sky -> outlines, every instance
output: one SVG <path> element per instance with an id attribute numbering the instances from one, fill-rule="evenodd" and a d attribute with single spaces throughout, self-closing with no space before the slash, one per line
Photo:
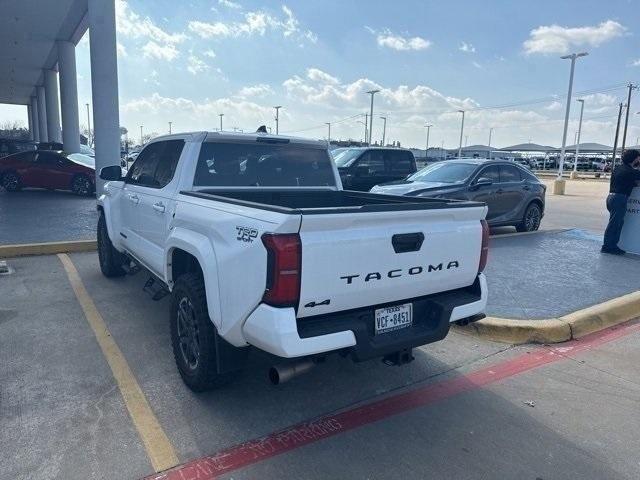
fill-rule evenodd
<path id="1" fill-rule="evenodd" d="M 640 83 L 640 2 L 633 0 L 518 1 L 434 0 L 362 1 L 339 0 L 274 2 L 241 0 L 116 0 L 120 105 L 120 123 L 128 129 L 131 138 L 139 141 L 141 124 L 145 133 L 166 134 L 171 120 L 173 132 L 218 129 L 222 112 L 224 130 L 239 129 L 253 131 L 262 124 L 275 129 L 273 106 L 280 105 L 280 133 L 313 138 L 326 138 L 330 121 L 332 139 L 364 138 L 363 114 L 370 110 L 368 90 L 380 89 L 374 104 L 373 141 L 381 141 L 386 116 L 386 142 L 399 141 L 402 146 L 425 148 L 426 124 L 430 124 L 430 146 L 458 147 L 462 109 L 466 111 L 463 144 L 486 144 L 492 127 L 492 145 L 500 147 L 529 141 L 556 146 L 561 144 L 570 62 L 559 57 L 584 50 L 590 54 L 577 60 L 567 144 L 573 144 L 580 110 L 576 98 L 585 99 L 582 141 L 613 144 L 619 102 L 626 101 L 626 83 Z M 92 103 L 88 33 L 76 48 L 81 119 L 86 118 L 85 103 Z M 640 95 L 636 91 L 632 100 L 627 144 L 635 144 L 640 132 Z M 0 108 L 0 122 L 16 119 L 26 124 L 26 108 L 4 106 Z"/>

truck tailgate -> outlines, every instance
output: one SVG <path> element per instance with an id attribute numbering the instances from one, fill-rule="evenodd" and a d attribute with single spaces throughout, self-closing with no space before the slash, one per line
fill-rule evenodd
<path id="1" fill-rule="evenodd" d="M 473 283 L 477 275 L 482 243 L 482 229 L 480 220 L 486 216 L 486 206 L 470 206 L 464 207 L 405 211 L 303 215 L 300 230 L 302 246 L 302 266 L 301 287 L 298 318 L 394 302 L 468 286 Z"/>

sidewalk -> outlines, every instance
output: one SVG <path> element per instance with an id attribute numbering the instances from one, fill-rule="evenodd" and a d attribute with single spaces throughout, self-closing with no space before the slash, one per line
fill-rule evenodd
<path id="1" fill-rule="evenodd" d="M 489 263 L 486 271 L 489 287 L 489 302 L 486 315 L 513 319 L 535 320 L 559 317 L 635 291 L 640 289 L 640 257 L 629 254 L 623 257 L 600 254 L 601 237 L 582 230 L 547 232 L 519 236 L 495 237 L 491 238 Z"/>

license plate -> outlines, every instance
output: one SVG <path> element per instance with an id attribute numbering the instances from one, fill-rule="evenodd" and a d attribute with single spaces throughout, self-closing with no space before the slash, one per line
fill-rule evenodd
<path id="1" fill-rule="evenodd" d="M 374 310 L 375 311 L 375 331 L 376 335 L 390 332 L 411 326 L 412 322 L 412 303 L 399 305 Z"/>

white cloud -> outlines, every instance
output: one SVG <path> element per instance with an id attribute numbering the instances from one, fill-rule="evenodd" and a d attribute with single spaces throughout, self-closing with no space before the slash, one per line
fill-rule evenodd
<path id="1" fill-rule="evenodd" d="M 532 30 L 529 37 L 523 44 L 524 50 L 526 54 L 532 54 L 536 53 L 547 54 L 565 54 L 569 52 L 572 47 L 597 47 L 606 42 L 623 35 L 627 29 L 618 22 L 611 20 L 607 20 L 596 26 L 573 27 L 573 28 L 556 25 L 544 26 L 540 26 Z"/>
<path id="2" fill-rule="evenodd" d="M 183 33 L 170 33 L 157 26 L 149 17 L 142 17 L 133 11 L 125 0 L 116 0 L 116 21 L 117 31 L 120 35 L 131 38 L 147 38 L 159 43 L 178 44 L 185 40 L 188 37 Z"/>
<path id="3" fill-rule="evenodd" d="M 564 104 L 558 101 L 554 101 L 544 107 L 545 110 L 550 111 L 558 111 L 562 109 Z"/>
<path id="4" fill-rule="evenodd" d="M 256 35 L 263 36 L 269 31 L 276 32 L 281 32 L 284 37 L 295 37 L 308 40 L 314 44 L 317 40 L 317 36 L 309 30 L 302 31 L 298 20 L 291 9 L 285 5 L 282 6 L 283 17 L 279 17 L 261 10 L 246 12 L 242 21 L 230 22 L 226 23 L 218 21 L 213 23 L 198 21 L 191 21 L 188 25 L 188 30 L 205 39 L 218 37 L 220 38 L 248 36 Z"/>
<path id="5" fill-rule="evenodd" d="M 128 54 L 127 53 L 126 49 L 123 44 L 122 44 L 118 42 L 117 45 L 117 52 L 118 56 L 123 57 L 127 57 Z"/>
<path id="6" fill-rule="evenodd" d="M 232 9 L 242 9 L 242 6 L 239 4 L 230 0 L 218 0 L 218 4 L 224 7 L 226 7 Z"/>
<path id="7" fill-rule="evenodd" d="M 274 93 L 272 88 L 266 84 L 256 84 L 258 85 L 249 86 L 241 88 L 238 92 L 236 96 L 240 98 L 253 97 L 262 97 L 266 95 Z"/>
<path id="8" fill-rule="evenodd" d="M 154 41 L 150 40 L 142 47 L 143 56 L 149 58 L 154 58 L 163 60 L 170 61 L 174 60 L 179 54 L 178 50 L 174 45 L 170 44 L 160 45 Z"/>
<path id="9" fill-rule="evenodd" d="M 320 82 L 318 83 L 339 84 L 339 79 L 327 73 L 316 68 L 309 68 L 307 71 L 307 76 L 310 80 Z"/>
<path id="10" fill-rule="evenodd" d="M 209 49 L 210 50 L 206 50 L 203 54 L 207 57 L 211 58 L 215 58 L 216 56 L 215 52 L 213 50 Z"/>
<path id="11" fill-rule="evenodd" d="M 634 66 L 640 66 L 640 58 L 638 59 L 637 59 L 633 61 L 632 61 L 631 65 Z"/>
<path id="12" fill-rule="evenodd" d="M 475 53 L 476 51 L 475 47 L 472 44 L 462 41 L 459 47 L 459 50 L 464 52 L 467 53 Z"/>
<path id="13" fill-rule="evenodd" d="M 394 34 L 389 30 L 387 29 L 377 35 L 377 42 L 379 46 L 385 47 L 400 51 L 415 50 L 423 50 L 429 48 L 432 44 L 432 42 L 421 37 L 417 36 L 409 38 L 410 37 L 404 37 L 400 35 Z"/>
<path id="14" fill-rule="evenodd" d="M 484 69 L 484 68 L 481 64 L 476 61 L 472 61 L 472 64 L 475 68 L 480 69 Z"/>
<path id="15" fill-rule="evenodd" d="M 205 72 L 209 69 L 209 66 L 203 61 L 195 55 L 190 55 L 188 59 L 188 64 L 187 69 L 190 73 L 194 75 Z"/>

